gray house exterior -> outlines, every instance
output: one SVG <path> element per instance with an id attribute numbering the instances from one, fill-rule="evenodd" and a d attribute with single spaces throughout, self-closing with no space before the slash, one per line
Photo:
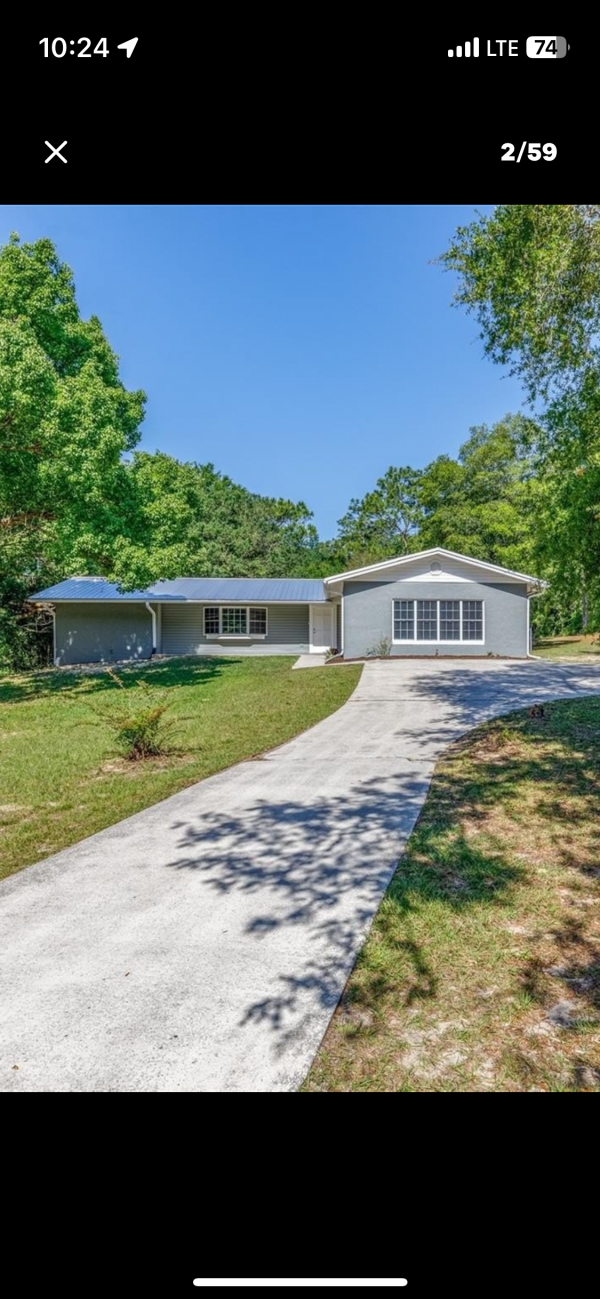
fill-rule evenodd
<path id="1" fill-rule="evenodd" d="M 529 600 L 546 586 L 535 578 L 438 548 L 320 579 L 182 579 L 160 582 L 145 590 L 125 593 L 104 579 L 92 577 L 73 578 L 31 596 L 31 601 L 51 608 L 54 615 L 54 656 L 57 666 L 147 659 L 156 653 L 171 656 L 198 655 L 295 655 L 334 649 L 349 659 L 387 651 L 393 656 L 485 656 L 526 657 L 530 650 Z"/>

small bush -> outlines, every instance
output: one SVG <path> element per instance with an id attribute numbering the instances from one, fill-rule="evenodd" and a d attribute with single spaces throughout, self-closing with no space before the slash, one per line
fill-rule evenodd
<path id="1" fill-rule="evenodd" d="M 382 637 L 380 641 L 366 650 L 367 656 L 372 657 L 386 657 L 390 656 L 391 648 L 391 640 L 387 637 Z"/>
<path id="2" fill-rule="evenodd" d="M 124 693 L 122 706 L 102 708 L 90 704 L 92 710 L 113 732 L 118 748 L 130 762 L 166 754 L 175 729 L 174 723 L 165 721 L 165 715 L 171 706 L 165 691 L 157 691 L 141 680 L 130 687 L 126 687 L 115 671 L 108 668 L 107 673 L 113 681 Z"/>

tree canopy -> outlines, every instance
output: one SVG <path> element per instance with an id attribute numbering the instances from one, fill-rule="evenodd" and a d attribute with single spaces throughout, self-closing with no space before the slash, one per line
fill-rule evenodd
<path id="1" fill-rule="evenodd" d="M 499 205 L 491 217 L 481 217 L 458 231 L 441 259 L 443 265 L 459 275 L 455 301 L 477 316 L 486 353 L 494 362 L 509 366 L 522 380 L 531 403 L 536 402 L 536 422 L 528 439 L 537 489 L 535 516 L 532 521 L 537 553 L 564 607 L 569 598 L 579 597 L 584 621 L 591 616 L 597 626 L 600 622 L 600 205 L 514 205 Z"/>

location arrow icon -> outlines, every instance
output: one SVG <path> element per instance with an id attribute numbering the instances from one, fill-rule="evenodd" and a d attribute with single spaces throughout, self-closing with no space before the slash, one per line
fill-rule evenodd
<path id="1" fill-rule="evenodd" d="M 119 49 L 125 49 L 127 52 L 127 58 L 130 58 L 138 42 L 139 38 L 136 37 L 124 42 L 116 47 Z"/>

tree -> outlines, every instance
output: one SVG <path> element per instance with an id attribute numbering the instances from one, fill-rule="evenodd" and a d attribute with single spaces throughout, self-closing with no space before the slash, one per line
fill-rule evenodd
<path id="1" fill-rule="evenodd" d="M 580 623 L 600 626 L 600 285 L 600 205 L 500 205 L 491 217 L 482 217 L 458 231 L 440 262 L 460 275 L 455 300 L 477 316 L 486 353 L 497 363 L 506 364 L 523 380 L 529 399 L 547 402 L 545 410 L 537 413 L 536 429 L 529 442 L 539 491 L 534 519 L 538 551 L 552 580 L 555 607 L 569 608 L 568 622 L 574 624 L 573 599 L 578 600 Z"/>
<path id="2" fill-rule="evenodd" d="M 547 397 L 579 384 L 582 374 L 590 368 L 597 372 L 600 355 L 600 205 L 499 205 L 491 217 L 481 216 L 467 226 L 459 228 L 440 262 L 447 269 L 459 273 L 455 301 L 477 316 L 486 353 L 494 361 L 508 366 L 523 379 L 530 397 Z"/>
<path id="3" fill-rule="evenodd" d="M 530 571 L 533 560 L 533 536 L 529 503 L 532 468 L 527 446 L 532 434 L 532 422 L 519 415 L 508 415 L 491 428 L 483 425 L 472 428 L 468 439 L 460 448 L 457 461 L 445 456 L 439 457 L 421 473 L 418 498 L 423 511 L 418 545 L 422 548 L 439 546 L 520 571 Z"/>
<path id="4" fill-rule="evenodd" d="M 311 562 L 318 538 L 306 505 L 256 495 L 216 471 L 212 464 L 182 463 L 163 453 L 140 453 L 135 454 L 128 470 L 130 499 L 132 507 L 129 535 L 118 539 L 114 548 L 113 573 L 124 588 L 143 587 L 156 580 L 190 574 L 209 576 L 287 576 L 302 573 Z"/>
<path id="5" fill-rule="evenodd" d="M 375 489 L 367 493 L 364 498 L 351 501 L 347 512 L 339 522 L 335 546 L 340 566 L 357 567 L 402 554 L 414 547 L 414 540 L 421 516 L 418 495 L 420 472 L 409 467 L 390 467 L 377 482 Z"/>
<path id="6" fill-rule="evenodd" d="M 72 275 L 48 239 L 22 245 L 15 235 L 0 252 L 0 662 L 35 661 L 36 636 L 31 634 L 32 620 L 23 602 L 28 593 L 70 571 L 107 571 L 115 541 L 127 531 L 128 476 L 122 456 L 136 446 L 144 408 L 144 393 L 126 391 L 119 378 L 118 363 L 96 317 L 83 321 L 77 306 Z"/>
<path id="7" fill-rule="evenodd" d="M 508 415 L 490 429 L 485 424 L 471 429 L 468 440 L 461 446 L 457 460 L 443 454 L 422 470 L 391 467 L 363 499 L 351 501 L 347 514 L 340 520 L 338 536 L 333 544 L 337 568 L 359 566 L 417 550 L 439 546 L 526 572 L 533 550 L 529 495 L 532 469 L 529 448 L 536 426 L 522 415 Z"/>

